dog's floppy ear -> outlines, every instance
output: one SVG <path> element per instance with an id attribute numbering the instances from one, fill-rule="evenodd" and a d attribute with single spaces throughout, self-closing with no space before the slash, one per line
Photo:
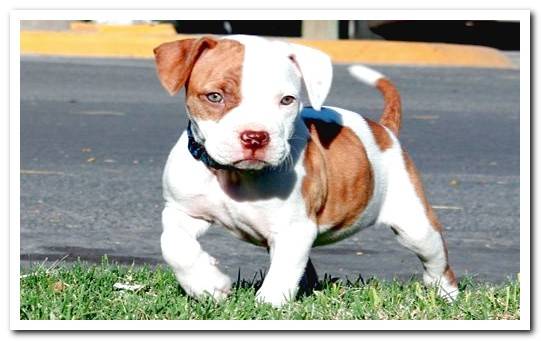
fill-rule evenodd
<path id="1" fill-rule="evenodd" d="M 330 57 L 326 54 L 318 50 L 308 47 L 296 44 L 289 44 L 291 49 L 289 57 L 296 65 L 301 72 L 308 95 L 311 104 L 314 109 L 319 111 L 329 92 L 332 80 L 332 63 Z"/>
<path id="2" fill-rule="evenodd" d="M 204 37 L 199 39 L 187 39 L 164 43 L 154 49 L 155 60 L 158 76 L 163 86 L 171 95 L 175 95 L 179 91 L 189 78 L 192 69 L 195 63 L 201 54 L 205 49 L 214 47 L 217 43 L 213 38 L 208 37 Z"/>

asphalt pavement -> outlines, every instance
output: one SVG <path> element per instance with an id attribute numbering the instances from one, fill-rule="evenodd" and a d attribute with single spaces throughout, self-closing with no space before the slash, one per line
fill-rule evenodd
<path id="1" fill-rule="evenodd" d="M 122 59 L 94 59 L 23 56 L 21 60 L 21 227 L 21 265 L 64 258 L 68 262 L 78 258 L 95 263 L 105 254 L 112 260 L 130 264 L 163 264 L 160 251 L 161 175 L 168 153 L 186 125 L 183 96 L 171 97 L 159 86 L 152 60 Z M 422 174 L 428 197 L 445 228 L 450 261 L 459 277 L 468 274 L 482 280 L 500 282 L 519 273 L 519 70 L 381 66 L 376 68 L 395 82 L 401 92 L 404 110 L 401 139 Z M 339 243 L 313 249 L 312 260 L 320 275 L 326 273 L 343 278 L 396 277 L 404 279 L 421 274 L 422 268 L 417 258 L 396 242 L 393 232 L 383 226 L 365 230 Z M 236 239 L 217 225 L 201 239 L 204 247 L 220 261 L 221 267 L 236 280 L 239 269 L 242 277 L 248 279 L 268 267 L 267 251 Z M 326 104 L 350 109 L 377 120 L 381 113 L 383 102 L 378 92 L 353 80 L 347 73 L 347 65 L 335 65 L 335 76 L 331 93 Z"/>

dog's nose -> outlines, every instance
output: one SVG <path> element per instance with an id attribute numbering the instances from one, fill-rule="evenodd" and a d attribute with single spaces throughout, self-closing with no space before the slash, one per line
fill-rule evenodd
<path id="1" fill-rule="evenodd" d="M 255 150 L 265 147 L 269 143 L 270 139 L 269 134 L 265 131 L 243 131 L 240 135 L 240 139 L 244 148 Z"/>

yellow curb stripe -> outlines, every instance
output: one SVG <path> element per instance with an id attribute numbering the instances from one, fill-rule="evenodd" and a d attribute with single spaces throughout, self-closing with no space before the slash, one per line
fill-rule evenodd
<path id="1" fill-rule="evenodd" d="M 153 56 L 153 48 L 163 42 L 184 38 L 184 37 L 156 35 L 144 35 L 101 33 L 59 32 L 51 32 L 29 31 L 27 32 L 21 32 L 21 53 L 26 54 L 57 55 L 66 56 L 112 57 L 136 57 L 149 58 Z"/>
<path id="2" fill-rule="evenodd" d="M 410 65 L 457 66 L 473 67 L 512 68 L 513 66 L 510 60 L 498 50 L 486 47 L 463 45 L 432 43 L 382 41 L 347 40 L 309 40 L 292 38 L 286 40 L 319 49 L 329 54 L 334 62 L 339 63 L 397 64 Z M 152 25 L 128 30 L 121 30 L 122 26 L 114 30 L 109 31 L 103 26 L 92 32 L 86 31 L 82 28 L 66 32 L 21 31 L 21 53 L 26 54 L 101 57 L 122 57 L 149 58 L 153 57 L 153 49 L 163 42 L 191 37 L 194 35 L 177 35 L 166 29 L 158 29 L 152 32 Z"/>
<path id="3" fill-rule="evenodd" d="M 322 50 L 331 56 L 334 62 L 349 63 L 361 62 L 363 63 L 386 64 L 425 65 L 459 66 L 505 68 L 513 67 L 512 63 L 506 56 L 496 49 L 478 46 L 436 43 L 403 42 L 389 41 L 364 41 L 360 40 L 350 41 L 341 40 L 335 41 L 323 41 L 297 40 L 290 39 L 291 41 Z"/>
<path id="4" fill-rule="evenodd" d="M 71 31 L 76 32 L 120 33 L 129 34 L 156 34 L 169 35 L 173 36 L 177 34 L 172 24 L 146 24 L 124 25 L 92 24 L 94 23 L 80 22 L 71 22 L 70 27 Z"/>

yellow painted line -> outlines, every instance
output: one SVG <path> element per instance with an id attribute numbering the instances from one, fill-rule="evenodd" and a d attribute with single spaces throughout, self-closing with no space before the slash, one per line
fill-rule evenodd
<path id="1" fill-rule="evenodd" d="M 53 171 L 39 170 L 20 170 L 21 175 L 64 175 L 64 172 Z"/>
<path id="2" fill-rule="evenodd" d="M 404 65 L 461 66 L 470 67 L 513 68 L 512 63 L 506 56 L 496 49 L 478 46 L 434 43 L 351 40 L 321 40 L 287 39 L 289 41 L 320 49 L 330 55 L 333 61 L 337 63 L 399 64 Z M 65 32 L 21 31 L 21 53 L 26 54 L 99 57 L 118 57 L 151 58 L 155 47 L 164 42 L 191 37 L 198 37 L 193 35 L 177 35 L 168 30 L 158 31 L 152 31 L 152 24 L 139 28 L 125 29 L 109 30 L 103 26 L 93 31 L 78 29 Z"/>

